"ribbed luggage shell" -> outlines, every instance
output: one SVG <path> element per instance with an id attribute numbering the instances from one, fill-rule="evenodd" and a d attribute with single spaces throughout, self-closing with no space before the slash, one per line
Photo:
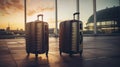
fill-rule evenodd
<path id="1" fill-rule="evenodd" d="M 33 53 L 37 56 L 39 54 L 46 53 L 46 57 L 48 55 L 49 47 L 49 42 L 48 33 L 49 35 L 48 28 L 48 23 L 46 22 L 41 21 L 37 20 L 37 21 L 27 23 L 26 26 L 26 51 L 29 55 L 29 53 Z"/>
<path id="2" fill-rule="evenodd" d="M 59 45 L 60 55 L 63 51 L 65 53 L 69 53 L 70 55 L 73 54 L 80 53 L 81 55 L 83 48 L 82 44 L 83 46 L 82 42 L 83 38 L 82 36 L 82 32 L 80 28 L 81 27 L 77 27 L 81 25 L 80 24 L 83 22 L 76 20 L 67 20 L 69 21 L 64 21 L 60 23 L 60 27 L 59 40 Z M 78 23 L 79 25 L 77 25 Z"/>

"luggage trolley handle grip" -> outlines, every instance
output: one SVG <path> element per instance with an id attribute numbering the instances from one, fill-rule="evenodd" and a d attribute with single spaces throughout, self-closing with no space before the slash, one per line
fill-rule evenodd
<path id="1" fill-rule="evenodd" d="M 75 21 L 75 15 L 79 15 L 81 13 L 77 12 L 73 14 L 73 18 Z"/>
<path id="2" fill-rule="evenodd" d="M 40 15 L 41 17 L 42 22 L 43 20 L 43 14 L 39 14 L 38 16 L 37 14 L 37 20 L 39 20 Z"/>

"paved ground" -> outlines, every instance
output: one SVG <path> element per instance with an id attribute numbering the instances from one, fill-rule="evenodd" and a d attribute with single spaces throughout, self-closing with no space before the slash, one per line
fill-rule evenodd
<path id="1" fill-rule="evenodd" d="M 81 57 L 80 58 L 79 54 L 75 54 L 73 57 L 69 57 L 69 55 L 65 53 L 63 53 L 61 57 L 59 54 L 59 49 L 58 51 L 59 46 L 58 39 L 54 38 L 50 38 L 49 41 L 50 41 L 49 48 L 49 55 L 47 59 L 45 55 L 46 54 L 39 54 L 38 59 L 35 59 L 35 55 L 34 54 L 30 54 L 30 56 L 28 57 L 25 50 L 25 39 L 0 39 L 0 67 L 120 67 L 120 36 L 99 36 L 95 37 L 91 36 L 93 37 L 84 37 L 84 43 L 83 56 Z"/>

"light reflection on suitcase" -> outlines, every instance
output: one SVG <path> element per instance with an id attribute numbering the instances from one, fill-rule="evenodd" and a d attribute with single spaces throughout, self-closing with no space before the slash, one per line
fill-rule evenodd
<path id="1" fill-rule="evenodd" d="M 82 55 L 83 50 L 83 46 L 82 42 L 83 42 L 82 27 L 82 22 L 78 20 L 66 20 L 68 21 L 64 21 L 60 23 L 60 27 L 59 40 L 59 44 L 60 56 L 62 52 L 67 53 L 69 53 L 70 56 L 72 56 L 72 54 L 80 53 L 78 54 Z"/>
<path id="2" fill-rule="evenodd" d="M 34 53 L 37 58 L 38 54 L 46 53 L 46 56 L 48 56 L 49 46 L 48 40 L 49 42 L 48 38 L 49 40 L 48 35 L 48 23 L 47 22 L 43 22 L 43 19 L 42 20 L 42 21 L 37 20 L 37 21 L 27 23 L 26 26 L 26 51 L 28 54 L 29 56 L 30 53 Z M 40 16 L 43 18 L 43 15 L 42 15 L 38 15 L 38 19 L 39 17 Z"/>

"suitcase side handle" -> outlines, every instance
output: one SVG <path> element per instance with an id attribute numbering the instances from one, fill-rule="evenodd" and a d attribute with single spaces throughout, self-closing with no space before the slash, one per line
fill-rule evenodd
<path id="1" fill-rule="evenodd" d="M 41 17 L 42 22 L 43 20 L 43 14 L 39 14 L 38 16 L 37 14 L 37 20 L 39 20 L 40 15 Z"/>
<path id="2" fill-rule="evenodd" d="M 73 14 L 73 18 L 75 21 L 75 15 L 79 15 L 81 13 L 77 12 Z"/>

